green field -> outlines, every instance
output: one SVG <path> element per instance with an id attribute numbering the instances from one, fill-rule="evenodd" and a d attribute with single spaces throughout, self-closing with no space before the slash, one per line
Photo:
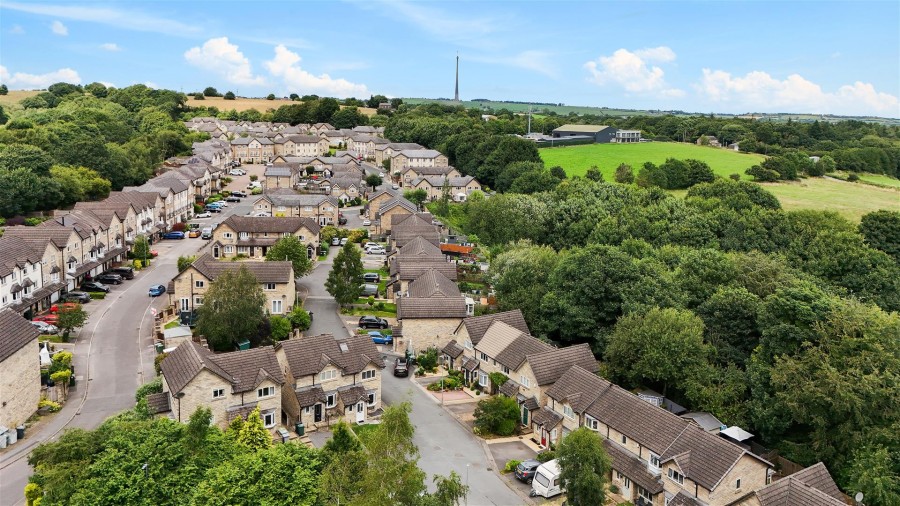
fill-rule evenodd
<path id="1" fill-rule="evenodd" d="M 810 209 L 836 211 L 852 221 L 859 222 L 863 214 L 882 209 L 900 211 L 900 191 L 868 185 L 823 178 L 810 178 L 797 182 L 769 183 L 763 184 L 764 188 L 777 196 L 785 210 Z"/>
<path id="2" fill-rule="evenodd" d="M 596 144 L 547 148 L 540 149 L 540 154 L 547 167 L 561 166 L 569 176 L 584 175 L 592 165 L 598 165 L 606 180 L 612 181 L 615 169 L 622 163 L 630 164 L 636 173 L 646 161 L 661 165 L 667 158 L 702 160 L 710 165 L 715 174 L 726 177 L 737 172 L 744 179 L 752 179 L 744 173 L 746 169 L 763 161 L 765 157 L 761 155 L 735 152 L 727 149 L 699 146 L 691 144 L 663 142 L 628 144 Z"/>

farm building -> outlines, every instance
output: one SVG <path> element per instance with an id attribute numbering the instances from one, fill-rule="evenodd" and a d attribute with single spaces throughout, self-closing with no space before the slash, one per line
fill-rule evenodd
<path id="1" fill-rule="evenodd" d="M 586 125 L 566 124 L 557 128 L 552 131 L 553 138 L 586 137 L 591 137 L 595 143 L 607 143 L 616 142 L 616 134 L 619 130 L 613 127 L 602 125 Z"/>

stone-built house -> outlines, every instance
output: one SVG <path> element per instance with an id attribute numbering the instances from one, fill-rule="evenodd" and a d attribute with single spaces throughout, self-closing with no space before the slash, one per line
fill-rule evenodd
<path id="1" fill-rule="evenodd" d="M 168 174 L 163 175 L 152 178 L 140 186 L 123 188 L 123 192 L 128 193 L 133 191 L 146 192 L 157 192 L 164 204 L 164 217 L 158 217 L 156 225 L 159 230 L 168 230 L 176 223 L 187 221 L 193 213 L 193 206 L 195 198 L 188 184 L 181 180 Z"/>
<path id="2" fill-rule="evenodd" d="M 445 277 L 455 283 L 457 277 L 456 264 L 448 262 L 442 258 L 434 258 L 422 259 L 414 258 L 409 260 L 397 260 L 391 263 L 389 271 L 390 277 L 386 284 L 386 288 L 389 299 L 399 297 L 402 293 L 405 297 L 409 290 L 409 284 L 430 270 L 434 270 L 440 273 Z"/>
<path id="3" fill-rule="evenodd" d="M 15 430 L 16 427 L 25 423 L 37 409 L 41 392 L 40 362 L 38 346 L 39 332 L 31 323 L 15 311 L 8 308 L 0 309 L 0 426 Z"/>
<path id="4" fill-rule="evenodd" d="M 422 259 L 443 259 L 445 258 L 439 247 L 420 236 L 417 236 L 406 243 L 403 247 L 393 250 L 388 254 L 387 259 L 388 265 L 392 265 L 393 263 L 403 261 L 414 261 Z"/>
<path id="5" fill-rule="evenodd" d="M 261 136 L 255 137 L 237 137 L 231 141 L 232 158 L 243 163 L 253 163 L 258 164 L 270 161 L 276 156 L 275 149 L 275 142 L 267 137 Z"/>
<path id="6" fill-rule="evenodd" d="M 346 338 L 337 338 L 329 333 L 284 341 L 277 344 L 275 353 L 287 383 L 281 395 L 286 424 L 291 425 L 301 422 L 309 429 L 332 424 L 342 419 L 350 423 L 362 423 L 381 411 L 381 374 L 385 366 L 381 355 L 368 336 L 357 336 Z"/>
<path id="7" fill-rule="evenodd" d="M 376 146 L 390 144 L 389 140 L 372 135 L 357 133 L 349 137 L 347 141 L 347 150 L 354 154 L 358 157 L 364 159 L 374 159 Z"/>
<path id="8" fill-rule="evenodd" d="M 761 489 L 769 482 L 772 465 L 760 457 L 724 438 L 707 432 L 695 424 L 658 407 L 574 364 L 548 391 L 546 403 L 532 414 L 532 427 L 540 444 L 547 446 L 557 444 L 570 431 L 582 426 L 595 431 L 604 439 L 613 464 L 611 480 L 626 500 L 657 506 L 672 504 L 723 506 L 732 504 L 750 492 Z"/>
<path id="9" fill-rule="evenodd" d="M 365 183 L 360 179 L 353 177 L 338 177 L 336 176 L 328 179 L 328 181 L 331 185 L 330 191 L 332 196 L 343 202 L 346 202 L 362 196 L 366 188 Z"/>
<path id="10" fill-rule="evenodd" d="M 431 176 L 424 176 L 415 179 L 410 182 L 408 187 L 410 190 L 425 189 L 429 200 L 433 201 L 442 197 L 444 181 L 448 181 L 449 185 L 448 189 L 450 194 L 450 199 L 454 201 L 465 201 L 472 192 L 481 190 L 481 185 L 474 177 L 470 176 L 459 177 Z"/>
<path id="11" fill-rule="evenodd" d="M 391 158 L 391 172 L 402 172 L 405 167 L 440 167 L 448 165 L 448 158 L 437 150 L 427 149 L 414 149 L 412 150 L 402 150 L 393 154 Z"/>
<path id="12" fill-rule="evenodd" d="M 333 130 L 329 130 L 323 131 L 317 134 L 320 138 L 325 139 L 328 143 L 329 147 L 338 147 L 346 142 L 348 136 L 341 131 L 331 129 Z"/>
<path id="13" fill-rule="evenodd" d="M 319 135 L 326 131 L 331 131 L 335 130 L 335 127 L 328 123 L 316 123 L 309 126 L 309 130 L 310 134 Z"/>
<path id="14" fill-rule="evenodd" d="M 451 166 L 437 166 L 435 167 L 409 167 L 403 168 L 400 172 L 400 178 L 401 186 L 406 187 L 411 186 L 412 182 L 420 178 L 437 176 L 455 178 L 463 176 L 457 169 Z"/>
<path id="15" fill-rule="evenodd" d="M 290 189 L 277 189 L 267 191 L 261 198 L 254 203 L 254 212 L 269 213 L 273 217 L 309 218 L 320 226 L 331 225 L 336 225 L 338 221 L 339 203 L 337 199 L 331 195 L 313 194 L 300 194 Z"/>
<path id="16" fill-rule="evenodd" d="M 35 227 L 15 226 L 5 228 L 4 234 L 0 240 L 8 240 L 12 238 L 18 238 L 28 243 L 32 248 L 39 249 L 44 248 L 41 270 L 48 270 L 54 282 L 62 282 L 66 291 L 74 290 L 79 286 L 85 275 L 96 266 L 84 262 L 82 237 L 73 229 L 59 226 L 45 227 Z"/>
<path id="17" fill-rule="evenodd" d="M 276 163 L 265 168 L 264 175 L 263 186 L 265 190 L 277 189 L 281 188 L 290 189 L 294 188 L 298 181 L 298 168 L 295 164 L 283 163 Z"/>
<path id="18" fill-rule="evenodd" d="M 315 251 L 319 244 L 319 236 L 320 226 L 312 218 L 298 217 L 253 217 L 232 215 L 217 226 L 213 232 L 212 245 L 212 257 L 222 259 L 244 254 L 251 259 L 264 259 L 270 247 L 283 237 L 292 235 L 298 238 L 302 243 L 307 245 L 307 255 L 311 260 L 315 258 Z"/>
<path id="19" fill-rule="evenodd" d="M 58 299 L 58 292 L 64 285 L 60 284 L 55 292 L 49 293 L 41 297 L 36 297 L 44 286 L 43 263 L 44 252 L 22 238 L 10 236 L 11 237 L 0 237 L 0 309 L 9 308 L 23 309 L 17 313 L 27 313 L 30 308 L 41 309 L 49 306 L 51 295 L 55 293 Z M 29 317 L 35 312 L 32 310 Z M 48 270 L 53 267 L 48 265 Z"/>
<path id="20" fill-rule="evenodd" d="M 528 354 L 537 354 L 552 351 L 553 347 L 501 321 L 495 321 L 489 327 L 478 344 L 474 346 L 474 355 L 478 361 L 477 376 L 466 378 L 470 381 L 476 379 L 482 388 L 491 389 L 489 378 L 490 373 L 501 373 L 510 378 L 516 377 L 517 370 L 522 364 Z M 524 382 L 524 378 L 519 379 Z"/>
<path id="21" fill-rule="evenodd" d="M 421 350 L 430 347 L 441 349 L 452 339 L 452 334 L 464 318 L 474 315 L 474 301 L 462 295 L 455 282 L 436 269 L 431 268 L 425 271 L 409 284 L 407 290 L 396 298 L 398 323 L 402 329 L 402 339 L 396 339 L 394 345 L 396 350 L 403 351 L 411 347 L 415 350 Z"/>
<path id="22" fill-rule="evenodd" d="M 328 139 L 315 135 L 292 135 L 275 140 L 275 155 L 292 156 L 308 156 L 310 157 L 323 156 L 328 153 L 329 143 Z"/>
<path id="23" fill-rule="evenodd" d="M 234 271 L 244 266 L 255 276 L 266 298 L 265 311 L 271 314 L 286 314 L 292 309 L 296 301 L 297 292 L 293 267 L 291 261 L 249 261 L 235 262 L 217 261 L 208 252 L 198 258 L 186 269 L 175 276 L 167 287 L 171 305 L 175 306 L 181 311 L 193 311 L 204 304 L 205 295 L 212 283 L 225 271 Z"/>
<path id="24" fill-rule="evenodd" d="M 405 214 L 407 213 L 394 213 L 391 217 L 391 228 L 390 243 L 393 248 L 398 249 L 402 248 L 409 242 L 419 237 L 434 245 L 439 247 L 440 243 L 440 235 L 438 227 L 431 223 L 432 218 L 429 213 Z"/>
<path id="25" fill-rule="evenodd" d="M 258 407 L 265 427 L 273 430 L 282 420 L 281 406 L 282 390 L 285 379 L 271 346 L 220 354 L 216 354 L 192 341 L 186 341 L 171 352 L 161 362 L 163 392 L 148 396 L 148 403 L 154 412 L 165 415 L 184 424 L 198 408 L 209 408 L 212 413 L 212 424 L 224 429 L 237 416 L 245 417 Z"/>
<path id="26" fill-rule="evenodd" d="M 396 198 L 400 197 L 400 192 L 390 189 L 382 189 L 369 196 L 369 199 L 366 208 L 369 217 L 374 220 L 378 215 L 381 205 Z"/>
<path id="27" fill-rule="evenodd" d="M 751 492 L 731 503 L 727 506 L 844 506 L 849 503 L 846 497 L 838 488 L 824 464 L 820 462 L 798 472 L 778 480 L 758 490 Z"/>
<path id="28" fill-rule="evenodd" d="M 381 204 L 378 209 L 378 213 L 373 221 L 372 226 L 378 234 L 390 234 L 392 227 L 392 217 L 402 215 L 411 215 L 418 212 L 417 206 L 403 197 L 396 197 Z"/>
<path id="29" fill-rule="evenodd" d="M 477 371 L 479 364 L 475 351 L 475 346 L 480 342 L 488 328 L 496 321 L 501 321 L 524 333 L 530 333 L 523 315 L 519 309 L 509 311 L 484 315 L 464 319 L 454 332 L 453 338 L 464 350 L 463 355 L 460 359 L 460 366 L 466 374 L 470 381 L 477 377 Z"/>
<path id="30" fill-rule="evenodd" d="M 384 160 L 390 160 L 395 153 L 405 150 L 418 150 L 425 149 L 424 147 L 416 143 L 388 143 L 386 144 L 380 144 L 375 146 L 375 164 L 382 168 Z"/>

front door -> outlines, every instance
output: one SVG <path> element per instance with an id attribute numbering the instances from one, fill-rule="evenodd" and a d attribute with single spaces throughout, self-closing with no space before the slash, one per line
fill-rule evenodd
<path id="1" fill-rule="evenodd" d="M 523 426 L 527 426 L 528 424 L 529 410 L 523 407 L 522 412 L 522 424 Z"/>
<path id="2" fill-rule="evenodd" d="M 356 423 L 363 423 L 365 420 L 365 402 L 358 402 L 356 408 Z"/>
<path id="3" fill-rule="evenodd" d="M 188 298 L 182 298 L 180 299 L 181 305 L 181 311 L 189 311 L 190 309 L 190 299 Z"/>
<path id="4" fill-rule="evenodd" d="M 547 441 L 546 432 L 542 427 L 541 432 L 541 446 L 547 446 Z"/>
<path id="5" fill-rule="evenodd" d="M 314 407 L 314 422 L 321 422 L 322 420 L 322 405 L 317 403 Z"/>
<path id="6" fill-rule="evenodd" d="M 220 251 L 218 246 L 215 246 L 213 249 L 213 254 L 214 258 L 219 258 L 220 254 Z"/>

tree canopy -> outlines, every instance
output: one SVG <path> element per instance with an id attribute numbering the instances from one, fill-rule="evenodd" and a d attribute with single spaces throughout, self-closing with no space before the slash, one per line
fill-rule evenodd
<path id="1" fill-rule="evenodd" d="M 281 238 L 267 250 L 266 257 L 266 261 L 291 261 L 295 277 L 301 277 L 309 273 L 312 268 L 312 262 L 309 257 L 307 246 L 300 241 L 298 237 L 291 235 Z"/>
<path id="2" fill-rule="evenodd" d="M 326 289 L 335 299 L 338 303 L 344 305 L 352 303 L 358 298 L 361 292 L 360 286 L 363 269 L 360 252 L 356 245 L 348 241 L 335 256 L 332 267 L 325 284 Z"/>
<path id="3" fill-rule="evenodd" d="M 238 268 L 224 271 L 211 283 L 204 297 L 203 305 L 197 308 L 199 315 L 197 326 L 198 333 L 205 336 L 213 349 L 220 351 L 232 351 L 239 340 L 254 338 L 265 318 L 264 310 L 266 303 L 266 298 L 258 281 L 245 265 Z"/>

